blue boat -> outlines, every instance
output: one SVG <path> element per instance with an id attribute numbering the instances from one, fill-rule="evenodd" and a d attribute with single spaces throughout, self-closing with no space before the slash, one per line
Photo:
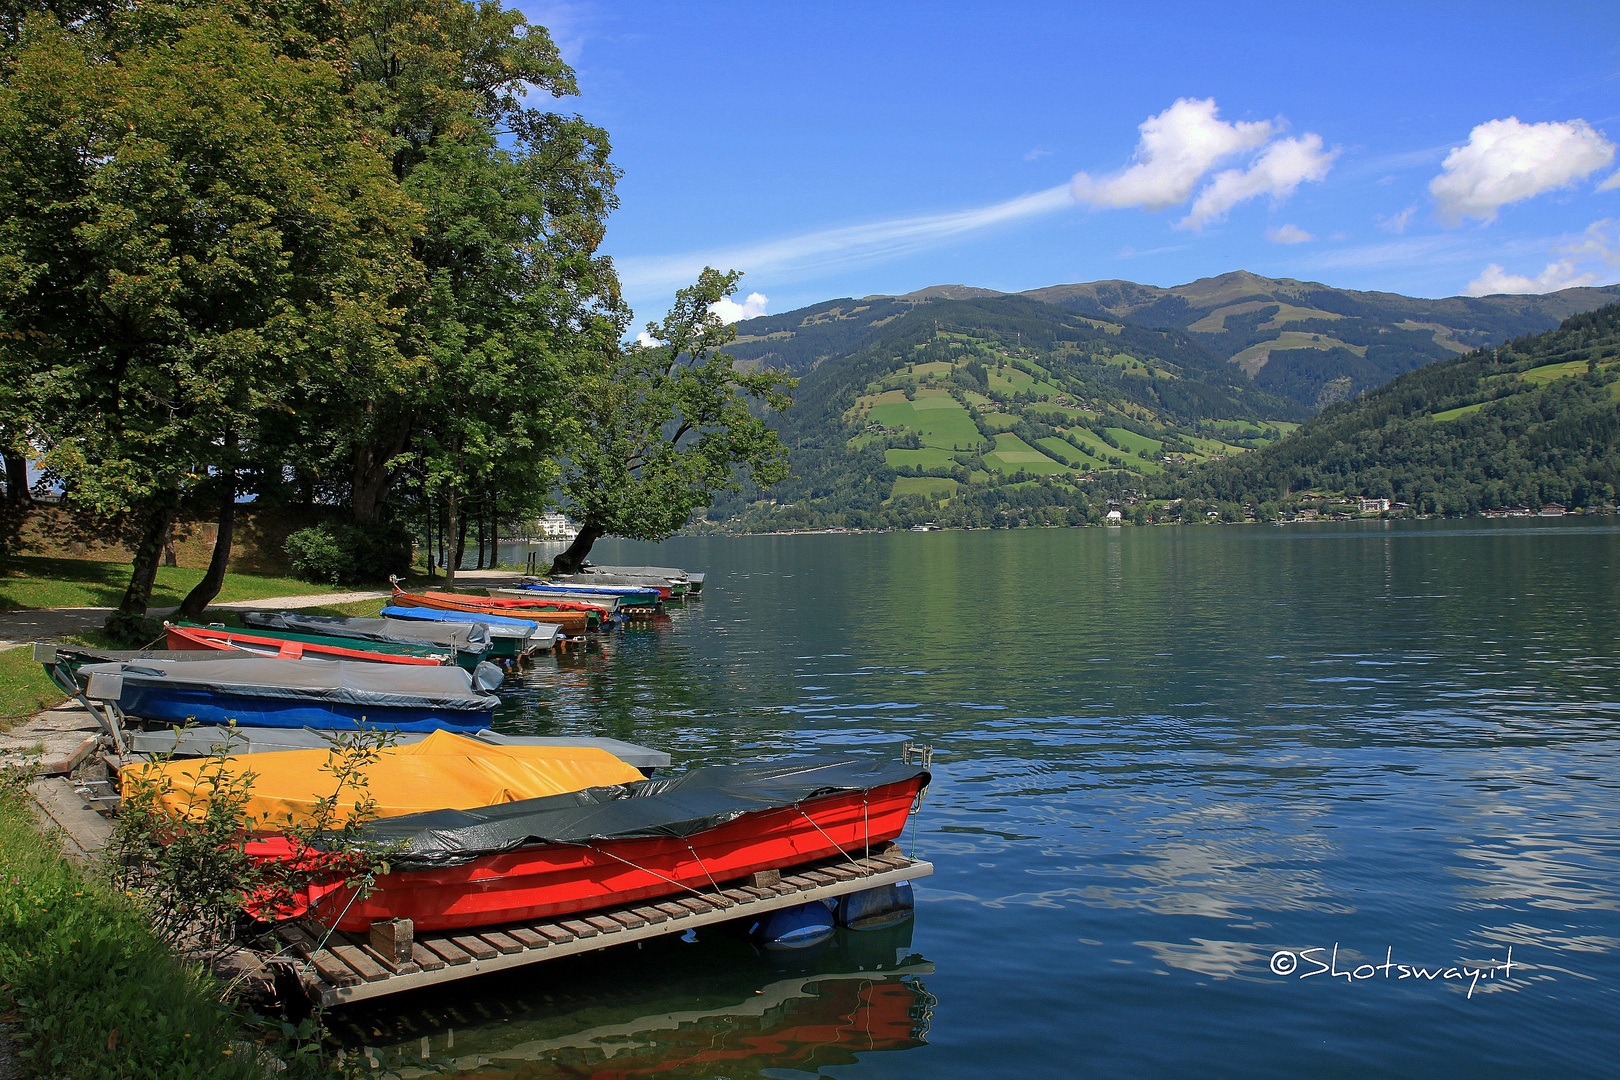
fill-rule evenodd
<path id="1" fill-rule="evenodd" d="M 490 727 L 499 699 L 491 691 L 501 683 L 502 670 L 486 661 L 471 672 L 456 666 L 379 665 L 360 662 L 260 658 L 208 661 L 139 660 L 81 666 L 77 674 L 88 681 L 86 697 L 114 705 L 125 715 L 168 723 L 235 724 L 240 726 L 342 730 L 376 729 L 475 732 Z"/>

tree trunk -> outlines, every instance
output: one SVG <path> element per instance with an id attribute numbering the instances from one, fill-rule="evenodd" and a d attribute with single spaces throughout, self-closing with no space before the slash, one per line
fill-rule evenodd
<path id="1" fill-rule="evenodd" d="M 178 492 L 171 489 L 159 495 L 152 505 L 132 562 L 132 577 L 117 611 L 106 620 L 105 627 L 109 635 L 130 640 L 145 633 L 141 628 L 145 621 L 164 540 L 178 510 Z"/>
<path id="2" fill-rule="evenodd" d="M 3 453 L 6 487 L 6 501 L 14 506 L 26 506 L 32 501 L 27 479 L 27 464 L 25 455 L 7 449 Z"/>
<path id="3" fill-rule="evenodd" d="M 351 472 L 351 496 L 354 520 L 358 524 L 364 524 L 374 520 L 381 505 L 386 498 L 395 476 L 388 465 L 404 450 L 409 440 L 411 425 L 409 418 L 401 418 L 390 429 L 377 432 L 374 440 L 356 447 Z"/>
<path id="4" fill-rule="evenodd" d="M 178 567 L 177 554 L 174 547 L 175 533 L 177 522 L 171 521 L 169 528 L 163 539 L 162 566 L 167 567 Z"/>
<path id="5" fill-rule="evenodd" d="M 477 534 L 477 541 L 478 545 L 476 561 L 476 569 L 481 570 L 485 569 L 485 555 L 486 525 L 487 515 L 481 511 L 478 515 Z M 480 511 L 484 509 L 481 504 Z"/>
<path id="6" fill-rule="evenodd" d="M 178 614 L 186 620 L 195 621 L 201 618 L 204 610 L 218 594 L 222 586 L 232 547 L 236 498 L 235 473 L 231 472 L 223 478 L 225 485 L 222 495 L 218 518 L 218 531 L 209 566 L 204 576 L 182 601 Z M 234 437 L 227 437 L 227 448 L 234 447 Z"/>
<path id="7" fill-rule="evenodd" d="M 464 513 L 459 515 L 455 529 L 453 530 L 455 549 L 453 558 L 457 569 L 460 569 L 465 559 L 465 548 L 469 521 L 468 516 Z"/>
<path id="8" fill-rule="evenodd" d="M 568 549 L 555 558 L 552 568 L 552 574 L 577 574 L 583 566 L 595 542 L 603 536 L 603 529 L 586 521 Z"/>
<path id="9" fill-rule="evenodd" d="M 437 550 L 435 546 L 435 532 L 434 525 L 436 514 L 431 498 L 424 496 L 425 512 L 426 535 L 425 552 L 426 574 L 429 579 L 433 578 L 437 560 Z"/>
<path id="10" fill-rule="evenodd" d="M 454 591 L 456 575 L 460 562 L 461 551 L 456 542 L 458 523 L 458 506 L 459 492 L 452 486 L 447 493 L 446 500 L 447 511 L 446 534 L 448 549 L 446 555 L 446 591 Z M 465 527 L 465 519 L 459 521 L 461 534 L 464 539 Z"/>

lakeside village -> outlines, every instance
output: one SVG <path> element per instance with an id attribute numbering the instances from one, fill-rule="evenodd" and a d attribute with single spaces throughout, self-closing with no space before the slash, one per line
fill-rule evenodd
<path id="1" fill-rule="evenodd" d="M 1297 504 L 1293 509 L 1278 511 L 1275 517 L 1262 520 L 1254 504 L 1227 505 L 1188 515 L 1184 510 L 1186 499 L 1150 500 L 1138 492 L 1127 488 L 1120 496 L 1108 498 L 1100 520 L 1080 522 L 1074 527 L 1140 525 L 1261 524 L 1285 525 L 1295 523 L 1381 519 L 1427 520 L 1436 515 L 1417 513 L 1409 503 L 1382 498 L 1354 497 L 1308 492 L 1296 496 Z M 1558 518 L 1588 515 L 1614 516 L 1617 507 L 1609 502 L 1587 507 L 1549 503 L 1536 507 L 1519 505 L 1481 510 L 1470 516 L 1485 518 Z M 770 535 L 954 531 L 973 531 L 973 527 L 942 526 L 930 521 L 904 529 L 866 529 L 839 527 L 816 529 L 774 529 Z M 997 514 L 991 529 L 1066 526 L 1037 522 L 1005 512 Z M 716 529 L 695 528 L 689 531 L 733 535 L 752 535 L 723 527 Z"/>

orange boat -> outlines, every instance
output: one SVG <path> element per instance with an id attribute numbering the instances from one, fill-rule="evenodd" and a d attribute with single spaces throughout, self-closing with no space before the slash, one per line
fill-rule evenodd
<path id="1" fill-rule="evenodd" d="M 544 601 L 537 603 L 509 602 L 502 598 L 481 597 L 465 594 L 436 592 L 412 593 L 403 591 L 395 584 L 393 602 L 398 607 L 415 607 L 521 619 L 561 626 L 566 633 L 577 635 L 600 629 L 605 619 L 605 611 L 597 606 L 566 601 Z"/>

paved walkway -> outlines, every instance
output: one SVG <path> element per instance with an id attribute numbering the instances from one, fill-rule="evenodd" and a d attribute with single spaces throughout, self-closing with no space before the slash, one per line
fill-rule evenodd
<path id="1" fill-rule="evenodd" d="M 70 608 L 33 609 L 0 614 L 0 651 L 36 641 L 49 641 L 99 630 L 115 609 L 110 607 L 74 607 Z M 345 603 L 381 598 L 389 595 L 388 591 L 372 590 L 280 597 L 211 605 L 209 610 L 271 610 L 294 609 Z M 153 608 L 148 613 L 155 618 L 163 618 L 173 613 L 177 608 Z"/>
<path id="2" fill-rule="evenodd" d="M 0 614 L 0 651 L 37 641 L 49 641 L 99 630 L 114 609 L 110 607 L 69 607 L 48 609 L 33 609 Z M 386 597 L 391 594 L 386 590 L 365 590 L 336 593 L 298 595 L 210 605 L 210 610 L 232 611 L 251 610 L 286 610 L 349 603 Z M 477 584 L 482 587 L 515 582 L 520 577 L 509 570 L 462 570 L 457 573 L 458 586 Z M 176 608 L 153 608 L 148 611 L 153 618 L 163 618 L 173 613 Z"/>

